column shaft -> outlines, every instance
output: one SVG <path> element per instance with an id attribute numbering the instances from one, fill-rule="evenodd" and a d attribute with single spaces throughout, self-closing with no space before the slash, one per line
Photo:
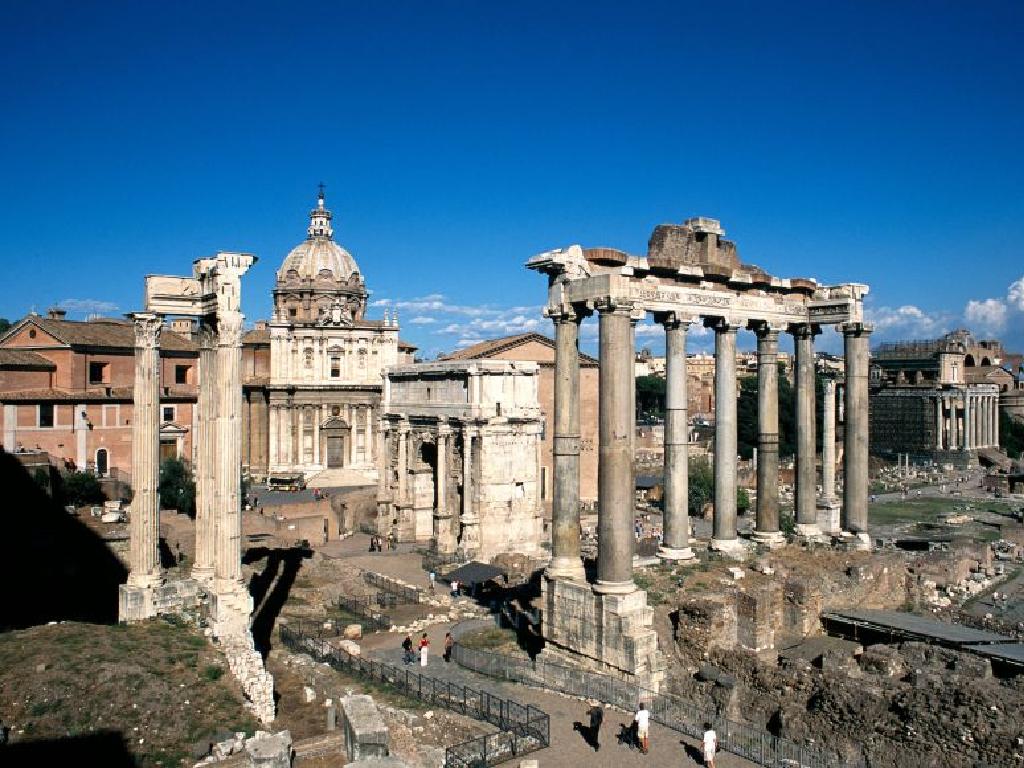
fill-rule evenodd
<path id="1" fill-rule="evenodd" d="M 716 415 L 714 461 L 714 510 L 712 548 L 733 549 L 738 545 L 736 513 L 737 402 L 736 397 L 736 327 L 721 322 L 715 329 L 715 411 Z"/>
<path id="2" fill-rule="evenodd" d="M 193 578 L 209 584 L 214 575 L 216 540 L 217 503 L 215 482 L 217 415 L 217 369 L 216 330 L 204 321 L 199 328 L 199 380 L 197 434 L 197 459 L 194 473 L 196 480 L 196 548 L 195 562 L 191 571 Z"/>
<path id="3" fill-rule="evenodd" d="M 758 428 L 757 489 L 755 539 L 777 541 L 781 539 L 779 526 L 778 441 L 778 331 L 763 326 L 757 331 L 758 391 Z"/>
<path id="4" fill-rule="evenodd" d="M 241 586 L 241 516 L 240 483 L 241 381 L 240 377 L 242 316 L 236 312 L 223 312 L 219 318 L 217 356 L 217 406 L 216 475 L 218 514 L 216 529 L 215 572 L 219 591 L 230 591 Z"/>
<path id="5" fill-rule="evenodd" d="M 631 450 L 635 419 L 631 409 L 632 397 L 630 393 L 635 384 L 630 306 L 614 306 L 609 303 L 600 308 L 599 331 L 600 364 L 599 387 L 599 499 L 597 582 L 594 587 L 595 591 L 606 593 L 628 593 L 635 589 L 632 577 L 634 546 L 634 477 Z"/>
<path id="6" fill-rule="evenodd" d="M 999 396 L 997 393 L 993 398 L 992 439 L 992 443 L 994 447 L 998 448 L 1000 444 L 999 441 L 999 435 L 1000 431 L 999 426 Z"/>
<path id="7" fill-rule="evenodd" d="M 398 428 L 398 457 L 397 461 L 398 479 L 398 504 L 403 506 L 407 504 L 407 488 L 408 466 L 407 454 L 408 448 L 408 427 L 406 423 L 400 422 Z"/>
<path id="8" fill-rule="evenodd" d="M 688 450 L 689 442 L 686 355 L 686 340 L 689 323 L 681 322 L 673 316 L 665 320 L 666 342 L 666 406 L 664 447 L 663 545 L 658 555 L 666 559 L 688 559 L 693 557 L 690 541 L 690 524 L 688 510 Z"/>
<path id="9" fill-rule="evenodd" d="M 858 535 L 866 536 L 868 528 L 868 491 L 869 477 L 868 410 L 869 342 L 870 326 L 859 323 L 851 323 L 843 326 L 846 375 L 846 403 L 845 407 L 846 425 L 844 437 L 844 501 L 842 515 L 842 530 Z"/>
<path id="10" fill-rule="evenodd" d="M 160 372 L 159 343 L 163 322 L 160 316 L 138 312 L 134 315 L 135 341 L 135 375 L 133 392 L 132 445 L 132 484 L 134 493 L 131 508 L 130 531 L 130 569 L 128 584 L 137 587 L 155 586 L 161 579 L 160 563 L 158 554 L 159 540 L 159 428 L 160 424 L 159 401 Z"/>
<path id="11" fill-rule="evenodd" d="M 807 324 L 793 329 L 795 349 L 796 381 L 796 435 L 797 439 L 796 476 L 796 521 L 798 534 L 806 535 L 821 534 L 817 524 L 816 497 L 815 380 L 815 367 L 813 343 L 813 328 Z"/>
<path id="12" fill-rule="evenodd" d="M 829 377 L 823 383 L 823 416 L 822 439 L 822 500 L 827 504 L 835 500 L 835 466 L 836 462 L 835 429 L 835 381 Z"/>
<path id="13" fill-rule="evenodd" d="M 555 335 L 555 351 L 553 440 L 552 557 L 547 569 L 548 576 L 584 579 L 580 539 L 580 415 L 579 386 L 580 372 L 578 346 L 579 318 L 574 312 L 554 317 Z"/>

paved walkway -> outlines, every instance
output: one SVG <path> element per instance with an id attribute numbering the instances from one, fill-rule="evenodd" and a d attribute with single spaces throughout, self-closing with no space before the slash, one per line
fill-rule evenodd
<path id="1" fill-rule="evenodd" d="M 621 728 L 630 724 L 633 715 L 607 708 L 601 734 L 601 750 L 595 753 L 585 742 L 581 733 L 575 730 L 574 723 L 585 721 L 588 706 L 585 701 L 516 683 L 503 682 L 472 672 L 454 663 L 444 663 L 442 656 L 445 631 L 453 631 L 454 636 L 484 626 L 494 626 L 490 619 L 463 623 L 456 628 L 440 625 L 427 632 L 432 647 L 427 667 L 415 666 L 416 671 L 438 679 L 447 680 L 490 692 L 538 707 L 550 716 L 551 746 L 527 756 L 538 759 L 542 768 L 582 768 L 586 766 L 613 766 L 617 768 L 684 768 L 703 765 L 697 742 L 656 723 L 651 724 L 649 754 L 645 756 L 637 750 L 618 743 L 616 736 Z M 364 654 L 398 665 L 402 664 L 401 642 L 404 636 L 390 633 L 378 633 L 363 637 L 362 646 Z M 716 768 L 747 768 L 757 765 L 732 754 L 721 752 L 716 760 Z"/>

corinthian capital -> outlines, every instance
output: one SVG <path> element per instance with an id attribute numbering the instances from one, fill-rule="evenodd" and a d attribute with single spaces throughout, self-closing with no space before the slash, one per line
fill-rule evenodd
<path id="1" fill-rule="evenodd" d="M 157 348 L 159 344 L 161 331 L 163 327 L 163 318 L 159 315 L 151 313 L 133 313 L 132 317 L 135 333 L 135 344 L 136 348 L 148 349 Z"/>

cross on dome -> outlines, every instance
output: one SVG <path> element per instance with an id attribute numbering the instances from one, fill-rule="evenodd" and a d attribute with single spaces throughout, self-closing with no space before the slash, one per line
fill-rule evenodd
<path id="1" fill-rule="evenodd" d="M 321 237 L 332 239 L 333 235 L 333 230 L 331 226 L 332 213 L 325 206 L 324 182 L 320 182 L 317 204 L 317 207 L 310 212 L 310 224 L 307 231 L 310 238 Z"/>

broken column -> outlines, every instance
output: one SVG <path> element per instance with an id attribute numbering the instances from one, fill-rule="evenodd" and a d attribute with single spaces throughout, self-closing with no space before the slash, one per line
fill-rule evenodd
<path id="1" fill-rule="evenodd" d="M 666 409 L 664 443 L 664 484 L 663 512 L 664 528 L 663 543 L 657 555 L 666 560 L 687 560 L 695 558 L 690 543 L 690 526 L 688 510 L 688 448 L 689 440 L 686 359 L 686 335 L 690 323 L 682 321 L 673 313 L 662 319 L 666 334 Z"/>
<path id="2" fill-rule="evenodd" d="M 132 449 L 132 474 L 133 496 L 130 511 L 130 569 L 127 583 L 119 589 L 119 619 L 128 622 L 137 621 L 156 615 L 153 590 L 162 583 L 159 556 L 159 397 L 160 375 L 159 342 L 164 319 L 158 315 L 149 313 L 136 313 L 132 316 L 135 332 L 135 376 L 133 392 Z"/>

